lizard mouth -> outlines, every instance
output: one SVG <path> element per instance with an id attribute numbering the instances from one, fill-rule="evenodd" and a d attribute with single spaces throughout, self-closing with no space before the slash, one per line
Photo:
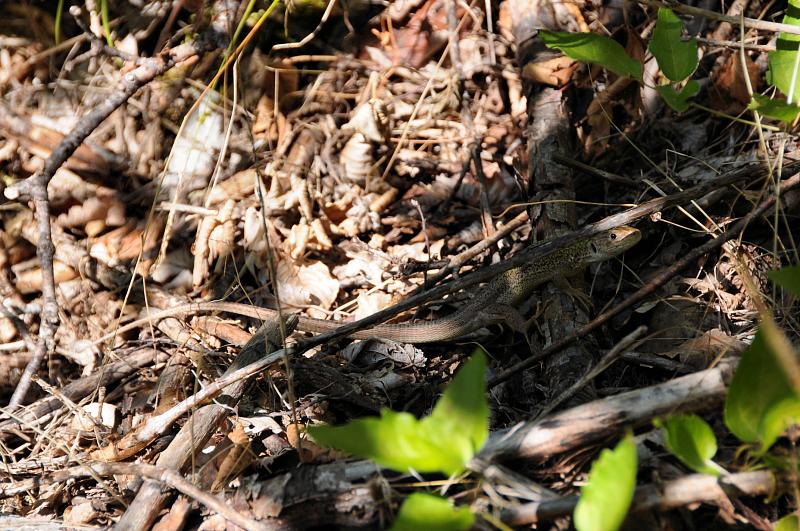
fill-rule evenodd
<path id="1" fill-rule="evenodd" d="M 622 226 L 615 229 L 611 232 L 611 236 L 622 245 L 627 245 L 626 249 L 638 243 L 641 239 L 641 231 L 631 226 Z"/>

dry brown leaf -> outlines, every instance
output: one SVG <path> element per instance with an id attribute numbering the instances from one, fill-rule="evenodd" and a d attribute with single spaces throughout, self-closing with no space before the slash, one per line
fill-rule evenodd
<path id="1" fill-rule="evenodd" d="M 239 172 L 218 183 L 210 193 L 208 199 L 209 205 L 218 205 L 230 199 L 237 201 L 247 198 L 252 197 L 255 187 L 255 181 L 257 178 L 257 172 L 255 168 L 250 168 Z"/>
<path id="2" fill-rule="evenodd" d="M 83 227 L 84 231 L 90 237 L 96 236 L 108 226 L 117 227 L 124 225 L 125 221 L 125 207 L 116 197 L 104 195 L 89 197 L 80 205 L 76 205 L 70 208 L 67 213 L 58 216 L 57 223 L 61 226 L 67 228 Z"/>
<path id="3" fill-rule="evenodd" d="M 284 253 L 289 255 L 293 260 L 297 260 L 303 256 L 306 252 L 309 241 L 311 230 L 308 224 L 302 222 L 296 224 L 291 227 L 289 234 L 284 241 Z"/>
<path id="4" fill-rule="evenodd" d="M 194 287 L 199 287 L 207 278 L 210 265 L 219 258 L 223 258 L 233 253 L 236 226 L 232 218 L 235 202 L 229 199 L 224 204 L 215 216 L 207 216 L 201 221 L 193 248 L 193 253 L 195 257 L 192 278 Z"/>
<path id="5" fill-rule="evenodd" d="M 28 294 L 41 291 L 42 281 L 41 269 L 37 268 L 18 273 L 16 277 L 16 286 L 18 291 L 22 294 Z M 53 265 L 54 269 L 54 275 L 56 284 L 74 279 L 78 277 L 77 273 L 69 266 L 56 260 Z"/>
<path id="6" fill-rule="evenodd" d="M 337 298 L 339 290 L 339 282 L 331 276 L 329 269 L 323 262 L 316 262 L 308 264 L 297 265 L 287 260 L 283 260 L 278 263 L 276 275 L 277 279 L 277 288 L 281 301 L 297 307 L 316 306 L 326 309 L 330 308 Z M 318 316 L 324 318 L 324 314 Z"/>
<path id="7" fill-rule="evenodd" d="M 362 293 L 357 296 L 356 301 L 356 309 L 354 313 L 354 318 L 357 320 L 373 314 L 391 305 L 393 301 L 392 296 L 387 293 L 380 291 L 376 291 L 369 293 Z"/>
<path id="8" fill-rule="evenodd" d="M 92 501 L 83 501 L 83 502 L 67 507 L 64 512 L 64 522 L 68 525 L 74 525 L 87 524 L 102 515 L 102 512 L 94 508 Z"/>
<path id="9" fill-rule="evenodd" d="M 185 525 L 186 519 L 192 506 L 188 500 L 183 496 L 179 496 L 169 505 L 169 512 L 156 522 L 151 531 L 173 531 L 183 529 Z"/>
<path id="10" fill-rule="evenodd" d="M 343 177 L 348 181 L 363 186 L 372 173 L 374 161 L 372 154 L 373 148 L 367 139 L 360 133 L 355 133 L 347 142 L 339 154 L 339 161 L 343 170 Z"/>
<path id="11" fill-rule="evenodd" d="M 243 425 L 237 421 L 232 431 L 228 433 L 228 438 L 233 444 L 227 448 L 227 451 L 219 464 L 215 478 L 211 487 L 211 491 L 215 492 L 223 488 L 229 481 L 235 477 L 253 461 L 254 456 L 251 450 L 251 440 L 245 432 Z"/>
<path id="12" fill-rule="evenodd" d="M 710 363 L 726 354 L 740 354 L 748 347 L 745 343 L 719 329 L 713 329 L 707 331 L 698 337 L 690 339 L 680 345 L 670 357 L 674 357 L 676 353 L 682 362 L 696 368 L 704 368 L 708 367 Z"/>
<path id="13" fill-rule="evenodd" d="M 714 89 L 710 91 L 712 107 L 723 112 L 735 114 L 742 111 L 750 101 L 750 95 L 742 71 L 740 53 L 730 53 L 726 60 L 716 71 L 712 76 Z M 758 65 L 747 55 L 745 55 L 746 64 L 753 91 L 759 92 L 761 78 Z"/>
<path id="14" fill-rule="evenodd" d="M 4 317 L 0 317 L 0 343 L 5 343 L 9 342 L 14 339 L 17 335 L 17 330 L 10 319 Z"/>

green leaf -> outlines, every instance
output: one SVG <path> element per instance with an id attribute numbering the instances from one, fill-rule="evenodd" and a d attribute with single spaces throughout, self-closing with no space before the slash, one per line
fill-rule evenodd
<path id="1" fill-rule="evenodd" d="M 357 419 L 339 427 L 321 426 L 308 427 L 308 432 L 319 443 L 345 451 L 351 454 L 371 459 L 381 466 L 403 472 L 414 470 L 418 472 L 442 472 L 448 475 L 454 475 L 463 471 L 470 460 L 480 448 L 488 436 L 488 408 L 485 391 L 485 375 L 486 359 L 482 351 L 478 351 L 458 372 L 429 417 L 418 420 L 411 414 L 394 412 L 388 409 L 382 410 L 380 418 Z"/>
<path id="2" fill-rule="evenodd" d="M 666 421 L 658 423 L 663 430 L 666 448 L 688 467 L 697 472 L 719 476 L 721 469 L 711 461 L 717 450 L 717 440 L 711 427 L 701 418 L 695 415 L 679 415 L 668 418 Z"/>
<path id="3" fill-rule="evenodd" d="M 764 433 L 764 421 L 771 409 L 787 400 L 796 398 L 793 388 L 774 352 L 769 347 L 763 331 L 759 329 L 751 345 L 743 354 L 731 383 L 724 409 L 725 422 L 730 431 L 741 440 L 749 443 L 766 442 L 772 433 Z M 774 418 L 771 423 L 774 427 Z"/>
<path id="4" fill-rule="evenodd" d="M 613 451 L 608 449 L 603 450 L 599 458 L 593 463 L 587 484 L 581 489 L 581 495 L 574 512 L 574 525 L 578 531 L 615 531 L 622 525 L 632 500 L 636 483 L 637 463 L 636 447 L 631 435 L 624 438 Z"/>
<path id="5" fill-rule="evenodd" d="M 540 30 L 539 34 L 542 40 L 548 47 L 557 49 L 573 59 L 580 61 L 598 64 L 620 75 L 642 80 L 642 64 L 628 55 L 619 43 L 607 37 L 592 33 L 551 32 L 544 30 Z"/>
<path id="6" fill-rule="evenodd" d="M 800 518 L 795 514 L 791 514 L 782 518 L 776 523 L 774 527 L 774 531 L 798 531 L 800 528 Z"/>
<path id="7" fill-rule="evenodd" d="M 437 531 L 460 531 L 470 529 L 474 522 L 474 516 L 467 507 L 455 508 L 451 502 L 447 499 L 424 493 L 414 493 L 409 496 L 403 504 L 391 529 L 393 531 L 416 531 L 422 529 Z"/>
<path id="8" fill-rule="evenodd" d="M 430 416 L 423 421 L 434 425 L 438 425 L 448 438 L 469 443 L 469 458 L 482 447 L 489 435 L 489 410 L 486 398 L 486 358 L 484 352 L 480 349 L 476 349 L 471 358 L 458 372 L 434 408 Z"/>
<path id="9" fill-rule="evenodd" d="M 678 92 L 669 84 L 656 86 L 655 89 L 659 94 L 672 109 L 678 112 L 685 112 L 689 107 L 688 99 L 696 95 L 700 88 L 700 84 L 695 80 L 689 80 L 685 85 L 682 91 Z"/>
<path id="10" fill-rule="evenodd" d="M 762 422 L 761 429 L 761 451 L 764 452 L 770 448 L 778 438 L 790 427 L 800 422 L 800 398 L 786 398 L 768 410 Z"/>
<path id="11" fill-rule="evenodd" d="M 786 96 L 793 95 L 791 101 L 797 101 L 800 93 L 800 57 L 798 57 L 798 48 L 800 48 L 800 35 L 780 33 L 776 42 L 776 51 L 769 52 L 769 67 L 767 73 L 767 82 L 779 88 Z M 782 22 L 787 24 L 800 25 L 800 0 L 789 0 Z M 791 91 L 794 86 L 794 92 Z"/>
<path id="12" fill-rule="evenodd" d="M 685 42 L 681 40 L 683 29 L 683 23 L 672 11 L 666 8 L 659 8 L 657 21 L 649 47 L 664 75 L 673 82 L 681 81 L 693 73 L 698 64 L 698 47 L 697 40 L 693 38 Z"/>
<path id="13" fill-rule="evenodd" d="M 755 111 L 769 118 L 775 119 L 791 124 L 800 113 L 800 107 L 790 104 L 785 99 L 774 99 L 758 94 L 753 94 L 752 99 L 748 105 L 748 109 Z"/>
<path id="14" fill-rule="evenodd" d="M 794 266 L 786 267 L 768 272 L 768 277 L 775 283 L 784 289 L 790 292 L 796 296 L 800 297 L 800 265 Z"/>

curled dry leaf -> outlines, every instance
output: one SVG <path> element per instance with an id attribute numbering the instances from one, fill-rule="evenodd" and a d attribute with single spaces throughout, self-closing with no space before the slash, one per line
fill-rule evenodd
<path id="1" fill-rule="evenodd" d="M 76 205 L 70 208 L 67 213 L 58 216 L 57 223 L 64 228 L 74 228 L 81 227 L 88 236 L 93 237 L 104 231 L 106 227 L 118 227 L 125 224 L 125 208 L 121 201 L 115 197 L 106 195 L 94 197 L 89 197 L 80 205 Z"/>
<path id="2" fill-rule="evenodd" d="M 165 289 L 180 292 L 185 292 L 189 290 L 193 287 L 193 281 L 191 269 L 193 265 L 193 258 L 188 249 L 180 248 L 168 252 L 164 260 L 160 261 L 151 271 L 151 278 L 156 282 L 162 285 Z"/>
<path id="3" fill-rule="evenodd" d="M 344 132 L 354 132 L 340 153 L 340 163 L 344 170 L 344 177 L 349 181 L 363 186 L 374 171 L 373 143 L 384 143 L 388 135 L 390 128 L 390 120 L 385 106 L 382 101 L 376 98 L 372 98 L 367 102 L 361 104 L 354 109 L 351 119 L 341 128 Z"/>
<path id="4" fill-rule="evenodd" d="M 349 284 L 363 284 L 368 283 L 373 286 L 377 286 L 381 285 L 384 272 L 385 263 L 367 252 L 354 252 L 347 251 L 348 261 L 334 268 L 334 274 L 341 282 L 345 282 Z"/>
<path id="5" fill-rule="evenodd" d="M 4 317 L 0 317 L 0 343 L 5 343 L 9 342 L 15 338 L 17 334 L 17 330 L 10 319 Z"/>
<path id="6" fill-rule="evenodd" d="M 244 432 L 249 436 L 254 438 L 265 432 L 270 432 L 273 434 L 279 434 L 284 431 L 281 425 L 271 417 L 266 415 L 251 417 L 239 417 L 238 420 L 244 427 Z"/>
<path id="7" fill-rule="evenodd" d="M 374 161 L 372 154 L 373 147 L 362 133 L 355 133 L 347 142 L 340 153 L 339 161 L 343 169 L 343 177 L 348 181 L 363 187 L 372 173 Z"/>
<path id="8" fill-rule="evenodd" d="M 309 264 L 297 265 L 287 260 L 282 260 L 277 265 L 277 287 L 281 302 L 300 307 L 309 306 L 316 306 L 325 309 L 329 309 L 336 299 L 339 291 L 339 282 L 332 277 L 327 266 L 321 262 L 316 262 Z M 324 314 L 319 316 L 324 318 Z"/>
<path id="9" fill-rule="evenodd" d="M 79 365 L 83 368 L 82 374 L 86 376 L 90 375 L 94 370 L 98 361 L 101 357 L 101 353 L 98 347 L 89 340 L 74 340 L 70 348 L 63 351 L 63 355 Z"/>
<path id="10" fill-rule="evenodd" d="M 208 201 L 210 205 L 218 205 L 230 199 L 237 201 L 251 197 L 254 192 L 255 184 L 257 177 L 257 172 L 255 168 L 250 168 L 239 172 L 218 183 L 216 187 L 210 192 Z"/>
<path id="11" fill-rule="evenodd" d="M 133 220 L 118 228 L 104 234 L 91 244 L 90 255 L 110 267 L 116 267 L 121 261 L 134 260 L 138 257 L 142 249 L 142 242 L 143 236 L 147 238 L 145 242 L 145 257 L 156 248 L 160 232 L 163 227 L 164 220 L 163 216 L 155 216 L 148 230 L 144 230 L 145 223 Z"/>
<path id="12" fill-rule="evenodd" d="M 343 131 L 351 131 L 363 135 L 364 140 L 377 143 L 384 142 L 387 138 L 390 127 L 390 119 L 385 105 L 379 98 L 373 98 L 368 101 L 359 105 L 355 108 L 349 121 L 341 127 Z"/>
<path id="13" fill-rule="evenodd" d="M 262 95 L 257 105 L 255 119 L 253 125 L 253 135 L 256 140 L 262 141 L 268 144 L 278 144 L 280 140 L 284 136 L 287 124 L 286 117 L 281 113 L 276 114 L 274 106 L 274 100 L 270 97 L 266 95 Z"/>
<path id="14" fill-rule="evenodd" d="M 311 230 L 308 224 L 303 222 L 293 225 L 288 236 L 284 242 L 284 252 L 290 256 L 293 260 L 297 260 L 305 254 L 308 244 Z"/>
<path id="15" fill-rule="evenodd" d="M 328 234 L 319 218 L 315 218 L 311 223 L 311 229 L 316 241 L 319 245 L 319 249 L 323 251 L 327 251 L 333 248 L 333 243 L 329 237 Z"/>
<path id="16" fill-rule="evenodd" d="M 228 256 L 233 250 L 236 227 L 232 217 L 235 204 L 233 200 L 227 200 L 215 217 L 207 216 L 201 221 L 193 248 L 195 258 L 192 278 L 194 287 L 200 286 L 207 278 L 209 266 L 214 260 Z"/>
<path id="17" fill-rule="evenodd" d="M 211 491 L 215 492 L 221 489 L 253 461 L 255 454 L 251 450 L 251 442 L 244 429 L 241 423 L 236 423 L 233 430 L 228 433 L 228 438 L 232 444 L 227 447 L 227 450 L 218 465 L 216 476 L 211 487 Z M 215 461 L 219 461 L 218 457 Z"/>
<path id="18" fill-rule="evenodd" d="M 91 500 L 68 506 L 64 511 L 64 522 L 67 526 L 88 524 L 102 515 L 102 511 L 95 509 Z M 77 501 L 82 498 L 76 498 Z"/>
<path id="19" fill-rule="evenodd" d="M 392 303 L 392 296 L 387 293 L 379 291 L 368 293 L 360 293 L 356 300 L 356 309 L 354 313 L 354 319 L 360 319 L 369 316 L 391 305 Z"/>
<path id="20" fill-rule="evenodd" d="M 355 365 L 362 366 L 371 366 L 385 360 L 391 360 L 403 367 L 424 367 L 426 359 L 423 351 L 411 344 L 376 339 L 356 342 L 352 343 L 342 350 L 341 354 L 344 359 Z"/>
<path id="21" fill-rule="evenodd" d="M 16 276 L 16 286 L 18 291 L 22 294 L 28 294 L 41 291 L 42 281 L 41 269 L 37 268 L 18 273 Z M 56 260 L 53 265 L 54 267 L 54 275 L 56 284 L 74 279 L 78 276 L 74 269 L 62 262 Z"/>
<path id="22" fill-rule="evenodd" d="M 247 253 L 246 266 L 252 271 L 254 275 L 265 278 L 267 276 L 259 274 L 259 270 L 263 269 L 267 263 L 269 245 L 271 244 L 273 249 L 280 248 L 281 238 L 273 226 L 269 222 L 262 219 L 262 214 L 260 208 L 252 206 L 246 209 L 244 216 L 243 245 Z M 269 234 L 269 241 L 265 233 L 265 224 Z"/>
<path id="23" fill-rule="evenodd" d="M 712 329 L 705 332 L 700 336 L 690 339 L 678 346 L 676 351 L 681 362 L 688 365 L 699 369 L 708 367 L 710 363 L 727 354 L 741 354 L 748 347 L 745 343 L 719 329 Z"/>
<path id="24" fill-rule="evenodd" d="M 399 192 L 396 188 L 390 187 L 390 188 L 372 200 L 369 205 L 369 208 L 371 212 L 381 213 L 393 203 L 397 197 Z"/>

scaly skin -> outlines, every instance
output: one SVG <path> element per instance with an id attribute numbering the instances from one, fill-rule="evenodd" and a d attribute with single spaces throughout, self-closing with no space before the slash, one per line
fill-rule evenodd
<path id="1" fill-rule="evenodd" d="M 480 290 L 479 294 L 461 309 L 447 316 L 435 320 L 393 324 L 383 324 L 351 334 L 353 338 L 381 338 L 410 343 L 426 343 L 456 339 L 488 325 L 507 320 L 512 321 L 508 308 L 517 305 L 525 299 L 540 285 L 557 277 L 573 274 L 591 263 L 604 261 L 622 253 L 637 243 L 641 238 L 640 230 L 627 226 L 621 226 L 588 239 L 575 242 L 570 246 L 555 251 L 530 264 L 511 269 L 496 277 Z M 275 316 L 276 310 L 261 308 L 245 304 L 213 301 L 188 304 L 168 309 L 120 328 L 117 333 L 134 328 L 147 321 L 172 316 L 203 312 L 226 312 L 261 319 L 267 319 Z M 304 331 L 318 333 L 331 331 L 343 325 L 341 321 L 316 319 L 301 317 L 297 328 Z M 109 337 L 103 337 L 95 343 L 100 342 Z M 495 309 L 494 315 L 489 309 Z M 504 308 L 507 315 L 503 317 Z"/>

